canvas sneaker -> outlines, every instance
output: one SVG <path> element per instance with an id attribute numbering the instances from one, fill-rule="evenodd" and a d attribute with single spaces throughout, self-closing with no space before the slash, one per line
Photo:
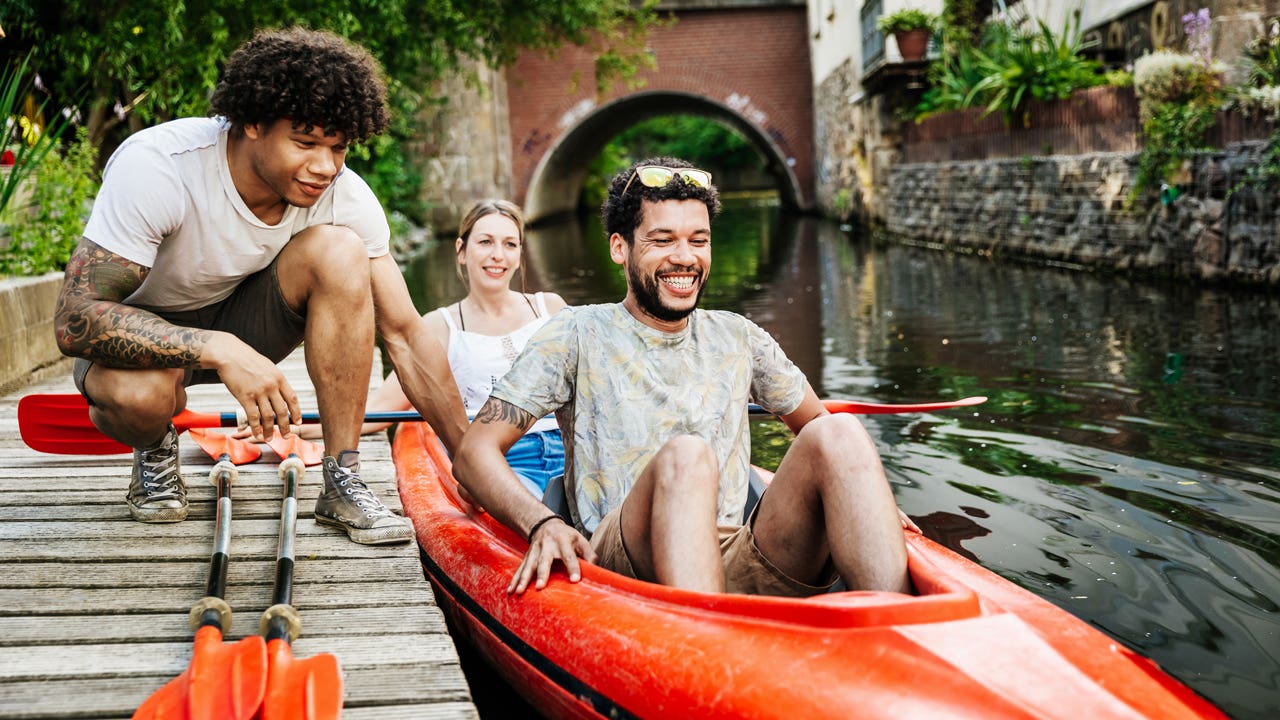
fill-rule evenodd
<path id="1" fill-rule="evenodd" d="M 148 523 L 164 523 L 183 521 L 188 515 L 188 504 L 185 485 L 180 473 L 177 431 L 171 423 L 164 436 L 157 444 L 147 448 L 135 449 L 132 473 L 127 499 L 131 515 L 135 520 Z"/>
<path id="2" fill-rule="evenodd" d="M 409 542 L 414 538 L 413 524 L 409 519 L 395 514 L 360 480 L 358 451 L 342 451 L 337 459 L 331 456 L 323 457 L 324 490 L 316 500 L 315 519 L 318 524 L 344 529 L 352 541 L 362 544 L 375 545 Z"/>

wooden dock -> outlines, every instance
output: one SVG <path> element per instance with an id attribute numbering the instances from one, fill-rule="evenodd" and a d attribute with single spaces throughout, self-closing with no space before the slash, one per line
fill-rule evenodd
<path id="1" fill-rule="evenodd" d="M 130 472 L 130 456 L 64 456 L 35 453 L 21 442 L 16 414 L 18 399 L 28 393 L 75 393 L 68 371 L 58 379 L 27 387 L 0 400 L 0 718 L 127 718 L 146 697 L 189 665 L 192 635 L 187 618 L 189 607 L 204 594 L 214 530 L 214 489 L 207 478 L 213 462 L 184 435 L 180 459 L 191 505 L 190 518 L 178 524 L 148 525 L 132 521 L 124 500 Z M 311 512 L 322 483 L 319 466 L 309 468 L 300 488 L 294 603 L 303 618 L 302 635 L 292 646 L 298 658 L 331 651 L 343 668 L 346 720 L 417 718 L 445 719 L 478 717 L 443 616 L 422 573 L 416 544 L 368 548 L 351 542 L 340 531 L 315 525 Z M 268 447 L 259 461 L 242 467 L 233 492 L 233 524 L 227 599 L 235 613 L 228 640 L 256 633 L 259 617 L 271 600 L 281 495 L 276 455 Z M 394 510 L 401 510 L 388 441 L 383 435 L 363 438 L 361 446 L 362 477 Z M 192 387 L 189 407 L 201 411 L 235 410 L 235 404 L 222 386 Z M 316 408 L 300 350 L 281 364 L 307 411 Z"/>

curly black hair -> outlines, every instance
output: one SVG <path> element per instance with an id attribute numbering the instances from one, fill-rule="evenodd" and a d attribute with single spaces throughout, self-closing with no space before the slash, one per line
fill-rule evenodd
<path id="1" fill-rule="evenodd" d="M 269 124 L 281 118 L 291 118 L 297 127 L 320 127 L 327 134 L 341 132 L 348 143 L 358 143 L 384 131 L 389 123 L 386 86 L 377 61 L 364 49 L 332 33 L 301 28 L 260 31 L 231 54 L 211 100 L 210 114 L 226 117 L 238 132 L 247 124 Z"/>
<path id="2" fill-rule="evenodd" d="M 641 200 L 656 201 L 697 199 L 707 205 L 709 218 L 714 219 L 721 208 L 718 192 L 713 185 L 707 188 L 699 187 L 678 176 L 673 178 L 664 186 L 656 188 L 646 186 L 637 180 L 628 184 L 637 168 L 647 165 L 657 165 L 675 169 L 695 167 L 690 163 L 681 159 L 669 157 L 657 157 L 640 161 L 614 176 L 610 182 L 607 196 L 601 208 L 601 216 L 607 236 L 617 233 L 630 245 L 633 241 L 635 230 L 641 222 Z"/>

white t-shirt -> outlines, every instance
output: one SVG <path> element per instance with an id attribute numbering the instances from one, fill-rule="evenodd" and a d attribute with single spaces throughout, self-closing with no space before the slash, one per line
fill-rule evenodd
<path id="1" fill-rule="evenodd" d="M 697 435 L 711 446 L 719 462 L 718 524 L 741 524 L 747 490 L 750 454 L 748 403 L 752 399 L 774 414 L 789 414 L 803 402 L 807 379 L 766 332 L 742 316 L 726 311 L 695 310 L 684 330 L 669 334 L 643 325 L 620 304 L 569 307 L 553 316 L 529 341 L 508 372 L 494 385 L 492 396 L 540 417 L 555 409 L 566 446 L 565 479 L 570 508 L 578 528 L 593 533 L 602 517 L 620 505 L 642 470 L 666 441 L 679 434 Z"/>
<path id="2" fill-rule="evenodd" d="M 288 207 L 279 223 L 268 226 L 250 211 L 233 184 L 227 158 L 228 122 L 220 118 L 187 118 L 164 123 L 133 134 L 113 153 L 105 168 L 102 185 L 83 236 L 102 247 L 151 270 L 140 287 L 123 302 L 133 306 L 157 310 L 183 311 L 203 307 L 226 298 L 245 277 L 268 266 L 291 237 L 308 227 L 325 224 L 347 226 L 364 240 L 370 259 L 389 252 L 389 227 L 383 210 L 368 185 L 354 172 L 345 168 L 311 208 Z"/>

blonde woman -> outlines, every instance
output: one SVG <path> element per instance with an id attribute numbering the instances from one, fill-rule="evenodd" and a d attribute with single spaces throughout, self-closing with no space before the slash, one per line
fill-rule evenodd
<path id="1" fill-rule="evenodd" d="M 494 383 L 507 371 L 530 337 L 555 313 L 567 305 L 557 293 L 527 293 L 511 289 L 512 280 L 520 274 L 522 291 L 525 241 L 523 217 L 518 207 L 509 201 L 492 199 L 478 202 L 464 215 L 455 244 L 458 271 L 468 288 L 468 294 L 457 302 L 430 312 L 423 317 L 428 330 L 447 350 L 448 360 L 469 417 L 473 417 L 487 399 Z M 561 434 L 553 416 L 540 419 L 509 450 L 506 458 L 525 486 L 540 498 L 549 479 L 564 472 L 564 450 Z M 369 397 L 368 411 L 407 410 L 411 407 L 394 373 Z M 366 423 L 361 430 L 363 434 L 386 429 L 390 423 Z M 313 425 L 301 431 L 304 436 L 319 432 Z"/>

